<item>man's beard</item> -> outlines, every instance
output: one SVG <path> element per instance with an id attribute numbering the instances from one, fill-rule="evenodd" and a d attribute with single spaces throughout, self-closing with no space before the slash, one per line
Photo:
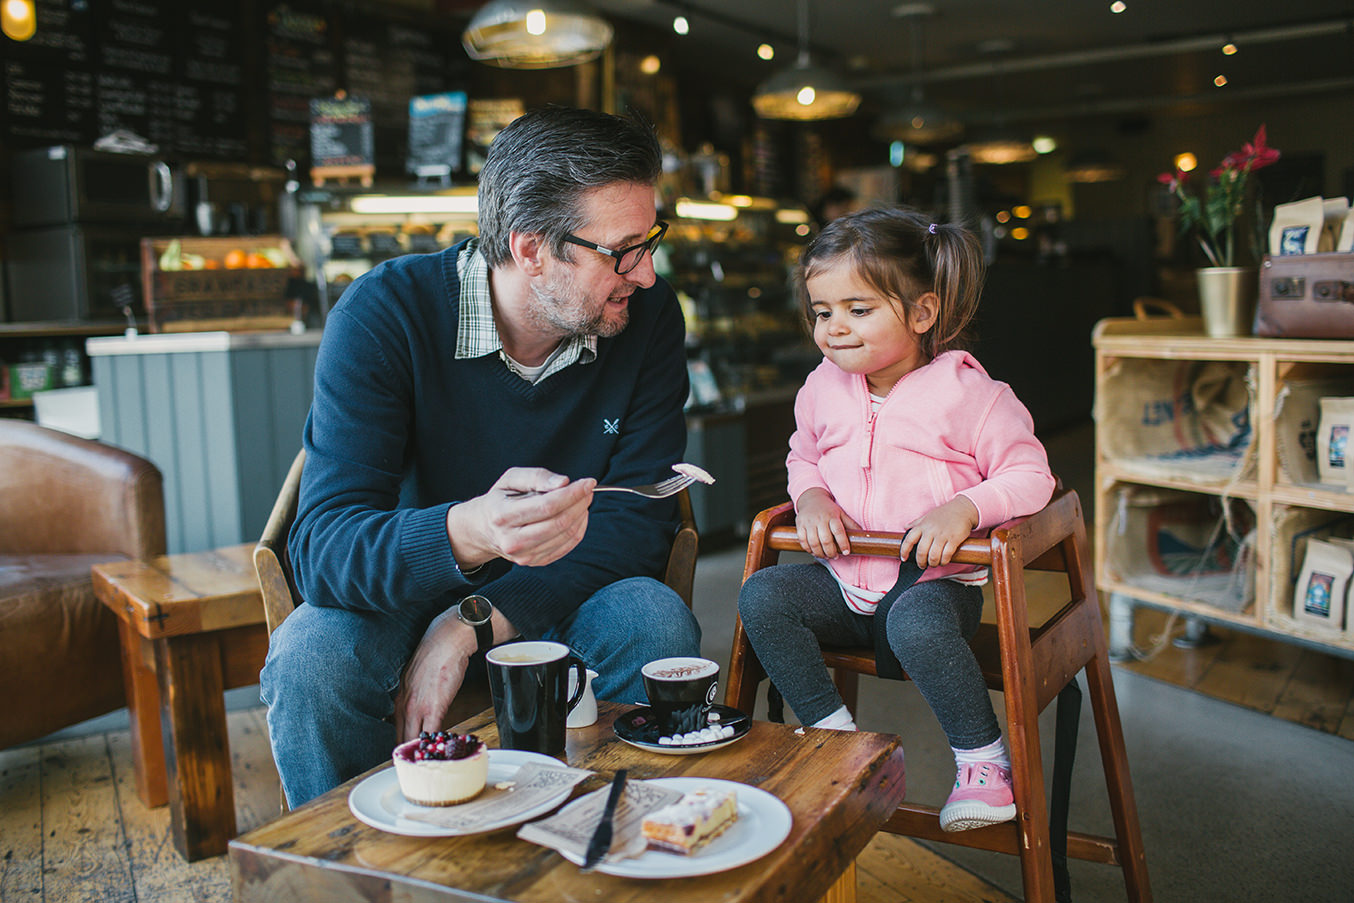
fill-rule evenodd
<path id="1" fill-rule="evenodd" d="M 584 294 L 576 288 L 572 275 L 567 275 L 552 284 L 531 287 L 536 304 L 530 309 L 538 325 L 550 328 L 564 336 L 597 336 L 603 338 L 614 337 L 624 330 L 628 323 L 628 307 L 620 311 L 618 315 L 608 318 L 605 306 L 601 306 L 593 312 L 588 311 L 590 303 Z"/>

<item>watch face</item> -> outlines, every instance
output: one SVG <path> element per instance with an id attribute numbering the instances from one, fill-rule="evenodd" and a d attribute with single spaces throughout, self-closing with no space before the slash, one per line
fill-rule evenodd
<path id="1" fill-rule="evenodd" d="M 477 624 L 485 622 L 492 616 L 492 606 L 488 599 L 480 595 L 472 595 L 464 598 L 460 603 L 459 614 L 462 620 L 472 624 Z"/>

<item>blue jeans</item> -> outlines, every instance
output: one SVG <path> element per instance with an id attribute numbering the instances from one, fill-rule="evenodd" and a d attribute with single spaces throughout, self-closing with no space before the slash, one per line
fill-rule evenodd
<path id="1" fill-rule="evenodd" d="M 393 722 L 394 698 L 406 663 L 433 617 L 400 620 L 387 614 L 320 607 L 302 604 L 274 632 L 261 678 L 261 699 L 268 707 L 267 719 L 274 757 L 289 806 L 295 807 L 388 759 L 397 741 Z M 646 702 L 640 670 L 647 661 L 667 656 L 699 656 L 700 629 L 692 613 L 673 590 L 652 578 L 629 578 L 600 589 L 544 638 L 567 643 L 599 675 L 592 684 L 599 699 L 628 703 Z"/>

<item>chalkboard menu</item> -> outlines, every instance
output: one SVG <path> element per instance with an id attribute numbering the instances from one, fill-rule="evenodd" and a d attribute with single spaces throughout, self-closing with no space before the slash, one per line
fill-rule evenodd
<path id="1" fill-rule="evenodd" d="M 420 178 L 446 179 L 461 168 L 462 148 L 467 100 L 466 92 L 445 92 L 439 94 L 414 97 L 409 100 L 408 149 L 406 167 L 410 173 Z"/>
<path id="2" fill-rule="evenodd" d="M 426 12 L 393 12 L 387 0 L 110 0 L 36 0 L 37 30 L 28 42 L 0 41 L 0 144 L 17 149 L 63 143 L 88 146 L 113 130 L 127 130 L 157 145 L 162 155 L 190 160 L 220 159 L 282 165 L 294 159 L 304 168 L 311 153 L 310 100 L 334 96 L 340 90 L 369 100 L 373 161 L 383 173 L 405 171 L 410 134 L 409 99 L 463 89 L 466 61 L 452 22 Z"/>
<path id="3" fill-rule="evenodd" d="M 374 159 L 374 145 L 370 101 L 358 97 L 337 96 L 329 98 L 315 98 L 310 101 L 311 170 L 341 167 L 371 166 Z"/>
<path id="4" fill-rule="evenodd" d="M 331 45 L 331 22 L 320 5 L 289 2 L 274 5 L 265 11 L 266 73 L 269 123 L 270 127 L 269 158 L 272 163 L 283 166 L 287 160 L 306 160 L 310 151 L 310 102 L 312 98 L 333 95 L 339 87 L 337 64 Z"/>
<path id="5" fill-rule="evenodd" d="M 167 0 L 109 0 L 99 3 L 74 3 L 67 0 L 37 0 L 37 32 L 29 42 L 5 42 L 5 123 L 7 136 L 18 146 L 52 143 L 90 144 L 114 130 L 127 130 L 159 146 L 162 152 L 181 152 L 203 156 L 240 156 L 246 150 L 245 87 L 242 70 L 243 22 L 235 0 L 196 0 L 191 5 Z"/>
<path id="6" fill-rule="evenodd" d="M 342 21 L 341 57 L 344 86 L 350 94 L 366 97 L 371 101 L 377 166 L 384 171 L 397 172 L 405 168 L 410 98 L 446 91 L 449 85 L 449 49 L 459 48 L 459 39 L 453 33 L 424 24 L 414 27 L 405 23 L 380 20 L 370 16 L 348 15 Z"/>

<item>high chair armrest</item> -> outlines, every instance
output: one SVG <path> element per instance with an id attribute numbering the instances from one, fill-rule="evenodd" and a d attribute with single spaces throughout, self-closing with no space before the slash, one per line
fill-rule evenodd
<path id="1" fill-rule="evenodd" d="M 1059 487 L 1048 504 L 1035 514 L 1012 519 L 993 528 L 987 539 L 970 539 L 962 544 L 951 560 L 956 563 L 988 566 L 1002 548 L 1017 548 L 1020 565 L 1039 567 L 1038 559 L 1050 552 L 1081 518 L 1081 508 L 1076 492 Z M 777 551 L 802 551 L 794 524 L 794 507 L 788 502 L 761 512 L 754 522 L 750 537 L 748 565 L 752 566 L 756 536 L 761 533 L 765 549 Z M 898 558 L 904 533 L 878 531 L 847 531 L 852 553 Z"/>

